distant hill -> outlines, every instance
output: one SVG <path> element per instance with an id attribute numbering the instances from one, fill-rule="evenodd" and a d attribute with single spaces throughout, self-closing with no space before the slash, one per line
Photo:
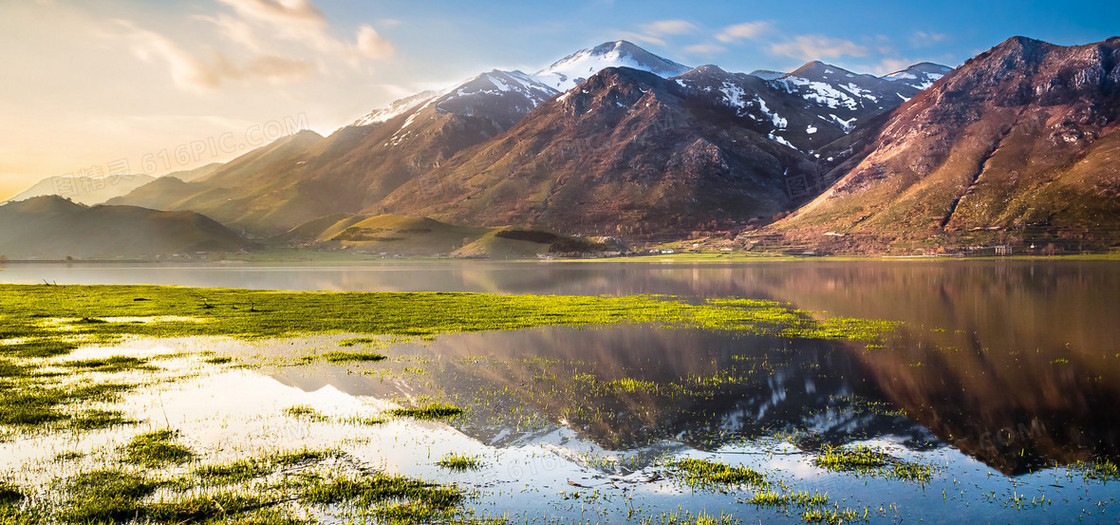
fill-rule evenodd
<path id="1" fill-rule="evenodd" d="M 34 197 L 56 195 L 83 204 L 98 204 L 119 196 L 125 195 L 137 188 L 152 182 L 155 178 L 147 175 L 139 174 L 128 174 L 103 177 L 75 176 L 54 176 L 45 178 L 26 190 L 12 197 L 4 202 L 12 202 L 25 200 Z"/>
<path id="2" fill-rule="evenodd" d="M 153 257 L 157 255 L 190 254 L 201 251 L 212 252 L 232 252 L 247 248 L 252 245 L 233 231 L 198 213 L 181 211 L 165 212 L 129 206 L 86 206 L 55 196 L 41 196 L 22 201 L 0 205 L 0 254 L 9 259 L 62 259 L 68 256 L 83 259 L 124 259 Z"/>
<path id="3" fill-rule="evenodd" d="M 319 249 L 346 250 L 351 252 L 403 256 L 445 256 L 475 258 L 534 258 L 540 255 L 554 255 L 595 252 L 622 249 L 615 244 L 608 245 L 597 241 L 554 234 L 548 232 L 507 228 L 487 228 L 458 226 L 430 219 L 386 214 L 372 217 L 352 216 L 333 216 L 309 222 L 294 229 L 284 236 L 291 242 L 300 242 Z"/>

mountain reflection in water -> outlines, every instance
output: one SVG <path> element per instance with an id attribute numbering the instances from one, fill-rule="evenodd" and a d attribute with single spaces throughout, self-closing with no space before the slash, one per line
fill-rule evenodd
<path id="1" fill-rule="evenodd" d="M 1111 418 L 1099 417 L 1117 402 L 1116 380 L 1082 380 L 1087 364 L 1075 360 L 1056 366 L 1042 356 L 991 356 L 952 350 L 903 330 L 881 349 L 824 341 L 807 341 L 644 326 L 585 328 L 552 327 L 519 331 L 449 335 L 425 344 L 405 343 L 389 350 L 392 355 L 403 356 L 390 365 L 369 365 L 369 374 L 347 373 L 346 368 L 329 365 L 276 370 L 277 379 L 312 391 L 328 384 L 350 394 L 391 398 L 427 396 L 450 400 L 470 410 L 455 426 L 479 441 L 501 446 L 525 444 L 564 425 L 608 450 L 639 451 L 645 447 L 663 448 L 668 443 L 704 450 L 775 435 L 787 436 L 805 450 L 869 439 L 890 438 L 916 450 L 948 444 L 1007 474 L 1018 474 L 1049 465 L 1096 457 L 1116 458 L 1117 423 Z M 399 370 L 380 377 L 377 368 L 395 365 Z M 1079 395 L 1058 395 L 1067 390 Z"/>

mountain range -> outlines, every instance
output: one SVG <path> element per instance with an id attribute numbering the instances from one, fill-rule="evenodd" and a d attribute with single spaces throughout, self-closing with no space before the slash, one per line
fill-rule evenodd
<path id="1" fill-rule="evenodd" d="M 859 123 L 893 109 L 920 91 L 911 83 L 849 72 L 817 62 L 770 81 L 749 75 L 728 73 L 715 66 L 688 67 L 657 56 L 629 42 L 618 41 L 579 51 L 531 75 L 518 71 L 489 71 L 444 91 L 417 94 L 370 113 L 325 138 L 305 131 L 238 158 L 206 177 L 182 184 L 167 178 L 109 203 L 200 212 L 255 236 L 279 235 L 318 218 L 342 213 L 364 218 L 385 213 L 430 217 L 473 226 L 517 225 L 573 234 L 608 234 L 647 238 L 767 219 L 812 195 L 813 188 L 791 193 L 787 187 L 790 176 L 812 179 L 844 156 L 843 152 L 821 158 L 828 145 L 850 133 Z M 950 70 L 923 65 L 914 71 L 897 73 L 907 79 L 930 78 Z"/>
<path id="2" fill-rule="evenodd" d="M 447 90 L 420 93 L 373 111 L 325 137 L 309 131 L 296 133 L 223 164 L 183 177 L 163 176 L 107 203 L 202 213 L 252 238 L 321 243 L 330 228 L 387 214 L 431 218 L 472 227 L 510 226 L 581 235 L 610 235 L 637 242 L 714 235 L 735 237 L 737 246 L 790 246 L 824 252 L 912 252 L 993 243 L 1066 249 L 1107 248 L 1120 241 L 1115 129 L 1120 98 L 1117 39 L 1066 48 L 1016 36 L 956 69 L 924 62 L 884 76 L 861 74 L 816 61 L 789 72 L 730 73 L 712 64 L 689 68 L 621 40 L 578 51 L 536 72 L 490 70 Z"/>

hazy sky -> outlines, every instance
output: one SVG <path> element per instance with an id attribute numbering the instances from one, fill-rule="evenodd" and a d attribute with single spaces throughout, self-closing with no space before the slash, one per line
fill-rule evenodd
<path id="1" fill-rule="evenodd" d="M 1067 45 L 1098 41 L 1120 33 L 1120 2 L 1039 2 L 943 1 L 939 2 L 737 1 L 690 2 L 601 0 L 552 2 L 383 0 L 336 2 L 324 0 L 74 0 L 0 0 L 0 200 L 49 175 L 78 174 L 105 175 L 123 171 L 159 174 L 231 158 L 297 127 L 308 127 L 325 134 L 392 100 L 427 88 L 443 87 L 495 67 L 534 71 L 580 48 L 626 38 L 660 55 L 692 66 L 713 62 L 731 71 L 790 70 L 814 58 L 857 71 L 883 74 L 921 60 L 954 65 L 1016 34 Z"/>

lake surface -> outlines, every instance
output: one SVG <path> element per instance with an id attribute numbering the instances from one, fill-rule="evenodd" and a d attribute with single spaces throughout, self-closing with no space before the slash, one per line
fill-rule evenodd
<path id="1" fill-rule="evenodd" d="M 1120 482 L 1091 479 L 1074 467 L 1080 462 L 1120 460 L 1120 263 L 1101 261 L 816 261 L 702 264 L 560 262 L 512 263 L 461 262 L 324 265 L 9 265 L 0 269 L 0 282 L 103 284 L 141 283 L 296 290 L 429 291 L 597 295 L 670 294 L 689 300 L 736 297 L 776 300 L 810 312 L 806 314 L 892 320 L 902 323 L 880 346 L 638 326 L 587 328 L 548 327 L 510 332 L 445 335 L 432 340 L 388 344 L 389 364 L 352 365 L 262 366 L 253 377 L 272 381 L 270 388 L 382 403 L 425 396 L 451 400 L 468 412 L 450 425 L 383 429 L 382 450 L 364 450 L 370 461 L 388 463 L 402 472 L 481 487 L 481 507 L 497 515 L 532 518 L 542 513 L 577 520 L 628 521 L 627 506 L 637 503 L 647 512 L 725 512 L 748 521 L 802 521 L 796 516 L 742 503 L 744 494 L 698 493 L 656 479 L 666 457 L 705 457 L 761 469 L 800 489 L 825 492 L 846 507 L 871 509 L 870 521 L 1062 522 L 1076 519 L 1114 524 L 1120 517 Z M 810 458 L 825 445 L 869 444 L 938 467 L 932 481 L 918 484 L 829 472 L 813 466 Z M 484 471 L 450 477 L 413 458 L 422 449 L 429 456 L 465 448 L 493 458 Z M 226 344 L 222 351 L 262 362 L 336 344 L 322 341 L 298 344 Z M 570 499 L 581 487 L 595 487 L 596 499 Z M 410 445 L 400 445 L 403 435 L 420 436 Z"/>

